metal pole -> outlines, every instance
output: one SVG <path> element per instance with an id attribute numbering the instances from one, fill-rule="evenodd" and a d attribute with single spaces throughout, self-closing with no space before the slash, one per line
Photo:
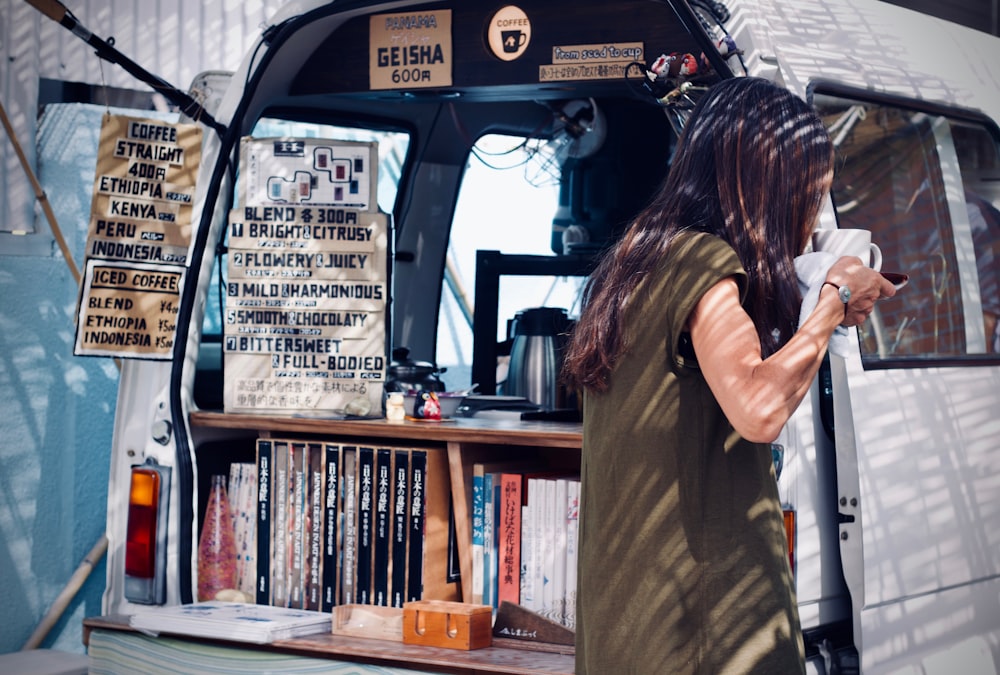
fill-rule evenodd
<path id="1" fill-rule="evenodd" d="M 185 92 L 146 70 L 120 52 L 107 42 L 96 36 L 80 23 L 66 7 L 56 0 L 24 0 L 40 12 L 69 30 L 75 35 L 96 49 L 98 56 L 108 61 L 119 65 L 129 73 L 150 86 L 180 108 L 185 115 L 214 129 L 220 134 L 225 131 L 225 127 L 217 122 L 198 102 Z"/>

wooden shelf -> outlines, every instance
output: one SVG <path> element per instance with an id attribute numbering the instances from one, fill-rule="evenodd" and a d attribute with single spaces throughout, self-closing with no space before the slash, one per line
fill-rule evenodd
<path id="1" fill-rule="evenodd" d="M 472 598 L 471 503 L 471 484 L 474 462 L 545 454 L 553 465 L 562 469 L 579 468 L 579 452 L 582 446 L 582 424 L 575 423 L 469 418 L 456 418 L 438 423 L 409 421 L 389 422 L 383 419 L 363 420 L 348 420 L 317 417 L 197 411 L 190 414 L 190 424 L 196 428 L 226 429 L 256 432 L 263 434 L 307 434 L 346 438 L 363 438 L 370 442 L 390 441 L 447 447 L 452 503 L 462 582 L 462 599 Z"/>
<path id="2" fill-rule="evenodd" d="M 573 675 L 575 658 L 571 655 L 549 653 L 495 646 L 471 651 L 465 651 L 403 644 L 399 642 L 341 636 L 324 633 L 295 639 L 277 641 L 268 645 L 260 645 L 237 642 L 194 638 L 189 636 L 170 635 L 175 639 L 209 644 L 241 650 L 260 650 L 346 662 L 362 663 L 437 673 L 497 673 L 513 675 Z M 84 619 L 84 644 L 89 645 L 93 631 L 106 630 L 135 634 L 138 639 L 143 635 L 130 628 L 128 616 L 104 616 Z"/>

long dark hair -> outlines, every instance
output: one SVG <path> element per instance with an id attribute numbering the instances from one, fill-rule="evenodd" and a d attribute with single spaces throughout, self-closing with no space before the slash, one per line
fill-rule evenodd
<path id="1" fill-rule="evenodd" d="M 667 178 L 648 207 L 639 213 L 616 246 L 606 254 L 587 283 L 584 307 L 566 354 L 563 377 L 575 386 L 604 392 L 615 364 L 628 347 L 623 319 L 626 304 L 639 283 L 662 261 L 677 233 L 684 231 L 703 231 L 718 236 L 734 248 L 746 272 L 749 281 L 744 306 L 757 328 L 765 358 L 785 344 L 796 328 L 800 300 L 793 259 L 802 253 L 818 218 L 829 184 L 834 159 L 833 148 L 821 120 L 807 103 L 765 79 L 745 77 L 726 80 L 713 86 L 698 103 L 685 127 Z"/>

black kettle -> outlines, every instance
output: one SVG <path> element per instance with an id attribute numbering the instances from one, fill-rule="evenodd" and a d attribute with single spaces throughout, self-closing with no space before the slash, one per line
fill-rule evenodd
<path id="1" fill-rule="evenodd" d="M 400 347 L 392 350 L 392 360 L 389 366 L 387 380 L 385 386 L 385 392 L 406 392 L 411 390 L 424 391 L 443 392 L 446 388 L 444 382 L 437 376 L 446 371 L 446 368 L 439 368 L 431 362 L 410 360 L 409 355 L 409 348 Z"/>

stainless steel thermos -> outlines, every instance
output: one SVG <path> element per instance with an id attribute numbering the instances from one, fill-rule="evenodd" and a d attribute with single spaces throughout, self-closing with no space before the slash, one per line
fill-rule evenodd
<path id="1" fill-rule="evenodd" d="M 572 327 L 572 322 L 564 309 L 558 308 L 541 307 L 523 310 L 517 313 L 512 324 L 512 341 L 508 375 L 503 391 L 507 395 L 522 396 L 545 409 L 552 410 L 566 406 L 565 393 L 559 383 L 559 376 L 562 364 L 562 353 Z"/>

